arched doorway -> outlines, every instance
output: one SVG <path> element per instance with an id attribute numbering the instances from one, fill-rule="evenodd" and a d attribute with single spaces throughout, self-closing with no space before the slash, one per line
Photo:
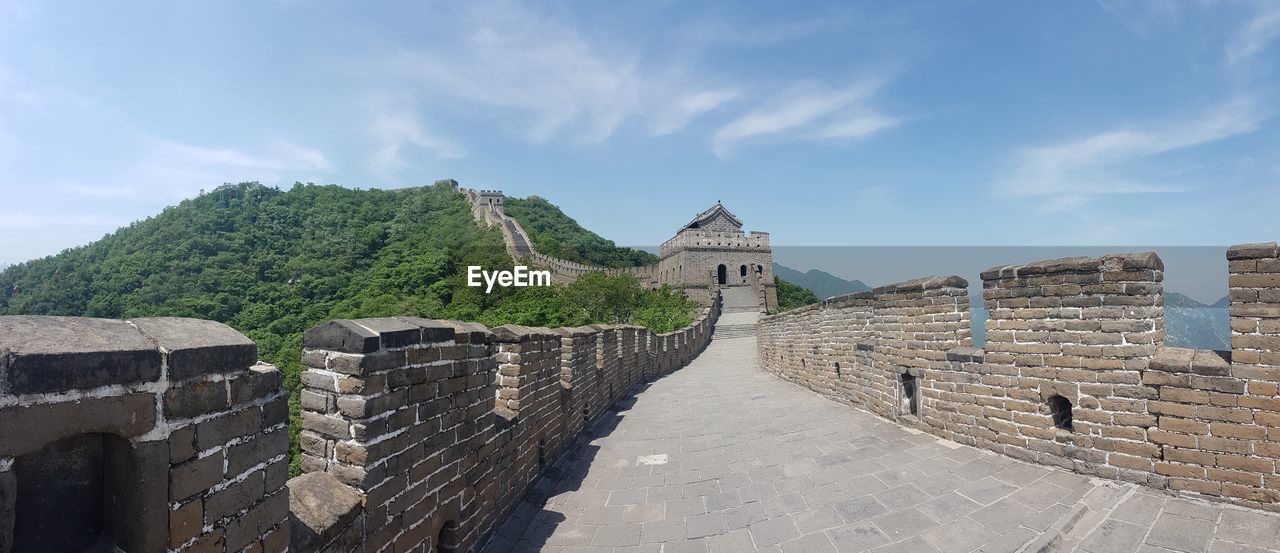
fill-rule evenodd
<path id="1" fill-rule="evenodd" d="M 725 264 L 720 264 L 717 269 L 717 283 L 721 285 L 727 284 L 727 270 Z"/>
<path id="2" fill-rule="evenodd" d="M 748 270 L 746 265 L 741 265 L 740 268 L 740 277 L 745 284 L 747 275 Z"/>

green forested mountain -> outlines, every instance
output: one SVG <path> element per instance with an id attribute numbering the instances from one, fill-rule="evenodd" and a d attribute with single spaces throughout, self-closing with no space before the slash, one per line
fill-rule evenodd
<path id="1" fill-rule="evenodd" d="M 775 288 L 777 296 L 777 311 L 782 312 L 815 303 L 820 299 L 809 289 L 804 287 L 787 281 L 775 276 Z"/>
<path id="2" fill-rule="evenodd" d="M 404 315 L 479 321 L 491 326 L 509 323 L 544 326 L 623 322 L 645 325 L 659 333 L 689 324 L 693 303 L 669 289 L 646 291 L 633 278 L 595 274 L 569 285 L 546 288 L 495 288 L 492 294 L 465 285 L 466 265 L 495 269 L 512 267 L 498 230 L 481 228 L 472 218 L 465 197 L 447 185 L 397 190 L 352 190 L 336 186 L 296 185 L 287 191 L 248 183 L 221 187 L 121 229 L 93 243 L 9 267 L 0 274 L 0 314 L 43 314 L 103 317 L 186 316 L 223 321 L 257 342 L 261 359 L 279 366 L 291 391 L 296 449 L 296 398 L 301 332 L 327 319 Z M 629 258 L 631 250 L 620 250 L 580 227 L 551 224 L 549 233 L 574 244 L 588 244 L 593 260 Z"/>
<path id="3" fill-rule="evenodd" d="M 612 242 L 581 227 L 576 221 L 565 214 L 556 206 L 536 195 L 525 199 L 507 197 L 504 201 L 505 212 L 520 223 L 539 252 L 566 260 L 606 267 L 625 267 L 650 265 L 658 262 L 658 257 L 648 252 L 627 248 L 619 248 Z"/>

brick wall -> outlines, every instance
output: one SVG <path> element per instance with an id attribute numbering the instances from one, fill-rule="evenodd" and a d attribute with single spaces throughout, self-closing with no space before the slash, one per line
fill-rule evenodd
<path id="1" fill-rule="evenodd" d="M 303 343 L 302 440 L 304 481 L 289 482 L 295 490 L 295 551 L 434 551 L 441 542 L 459 552 L 478 551 L 556 459 L 582 438 L 588 423 L 638 385 L 684 363 L 704 347 L 719 312 L 718 302 L 698 315 L 691 327 L 665 335 L 654 335 L 642 327 L 611 325 L 550 329 L 510 325 L 487 329 L 480 325 L 404 317 L 331 321 L 305 332 Z M 345 506 L 330 513 L 319 512 L 319 504 L 337 502 Z M 667 342 L 666 364 L 650 348 Z M 362 505 L 340 499 L 348 492 L 361 500 Z"/>
<path id="2" fill-rule="evenodd" d="M 831 298 L 822 302 L 762 320 L 759 330 L 759 357 L 761 364 L 783 377 L 845 403 L 860 405 L 884 416 L 897 416 L 902 409 L 901 381 L 904 375 L 920 375 L 924 369 L 945 366 L 947 349 L 971 344 L 965 281 L 959 277 L 934 277 L 880 287 L 870 291 Z"/>
<path id="3" fill-rule="evenodd" d="M 225 325 L 208 321 L 171 318 L 116 320 L 63 317 L 17 316 L 0 318 L 0 552 L 82 546 L 81 541 L 102 538 L 127 551 L 285 551 L 289 543 L 287 465 L 286 400 L 276 368 L 257 363 L 254 343 Z"/>
<path id="4" fill-rule="evenodd" d="M 957 277 L 925 279 L 836 298 L 761 320 L 758 357 L 763 368 L 822 394 L 940 436 L 1025 460 L 1187 493 L 1201 494 L 1257 508 L 1280 511 L 1280 433 L 1279 358 L 1280 314 L 1280 256 L 1274 243 L 1230 248 L 1232 352 L 1163 348 L 1163 263 L 1152 253 L 1061 259 L 992 268 L 982 274 L 985 307 L 989 310 L 985 350 L 969 348 L 967 283 Z"/>

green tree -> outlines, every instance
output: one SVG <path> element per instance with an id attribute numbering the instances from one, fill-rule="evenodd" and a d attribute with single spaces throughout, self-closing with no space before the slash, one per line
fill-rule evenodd
<path id="1" fill-rule="evenodd" d="M 360 190 L 300 183 L 285 191 L 252 182 L 219 187 L 116 231 L 93 243 L 6 268 L 0 275 L 0 314 L 35 314 L 107 317 L 183 316 L 221 321 L 256 341 L 260 358 L 280 368 L 290 394 L 292 469 L 297 474 L 298 397 L 302 331 L 329 319 L 405 315 L 478 321 L 491 326 L 510 323 L 553 327 L 597 323 L 641 323 L 660 333 L 687 324 L 693 304 L 669 290 L 645 291 L 634 278 L 591 274 L 568 286 L 495 289 L 492 294 L 466 286 L 466 266 L 475 264 L 492 270 L 512 267 L 499 231 L 476 225 L 464 197 L 447 184 L 400 190 Z M 630 255 L 600 246 L 598 237 L 574 225 L 556 231 L 569 244 L 594 244 L 588 250 Z"/>
<path id="2" fill-rule="evenodd" d="M 542 253 L 562 259 L 598 266 L 616 268 L 656 264 L 659 260 L 654 254 L 640 250 L 618 247 L 612 242 L 585 229 L 550 202 L 537 196 L 532 196 L 526 199 L 505 198 L 504 209 L 507 215 L 517 220 L 529 236 L 535 249 Z"/>
<path id="3" fill-rule="evenodd" d="M 782 312 L 818 302 L 818 299 L 812 291 L 808 289 L 781 279 L 775 276 L 775 287 L 777 295 L 777 311 Z"/>

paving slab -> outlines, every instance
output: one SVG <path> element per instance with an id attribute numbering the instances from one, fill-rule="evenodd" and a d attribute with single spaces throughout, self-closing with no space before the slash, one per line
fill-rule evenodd
<path id="1" fill-rule="evenodd" d="M 734 326 L 732 339 L 717 339 L 691 364 L 649 384 L 595 425 L 589 445 L 569 455 L 546 503 L 532 506 L 533 517 L 521 517 L 527 528 L 503 529 L 503 536 L 518 536 L 513 551 L 652 553 L 928 552 L 988 552 L 1178 553 L 1205 552 L 1280 553 L 1280 514 L 1200 501 L 1134 485 L 1088 477 L 1055 468 L 1030 464 L 905 428 L 862 410 L 834 403 L 757 368 L 755 333 L 747 331 L 756 314 L 737 312 L 721 320 Z"/>

